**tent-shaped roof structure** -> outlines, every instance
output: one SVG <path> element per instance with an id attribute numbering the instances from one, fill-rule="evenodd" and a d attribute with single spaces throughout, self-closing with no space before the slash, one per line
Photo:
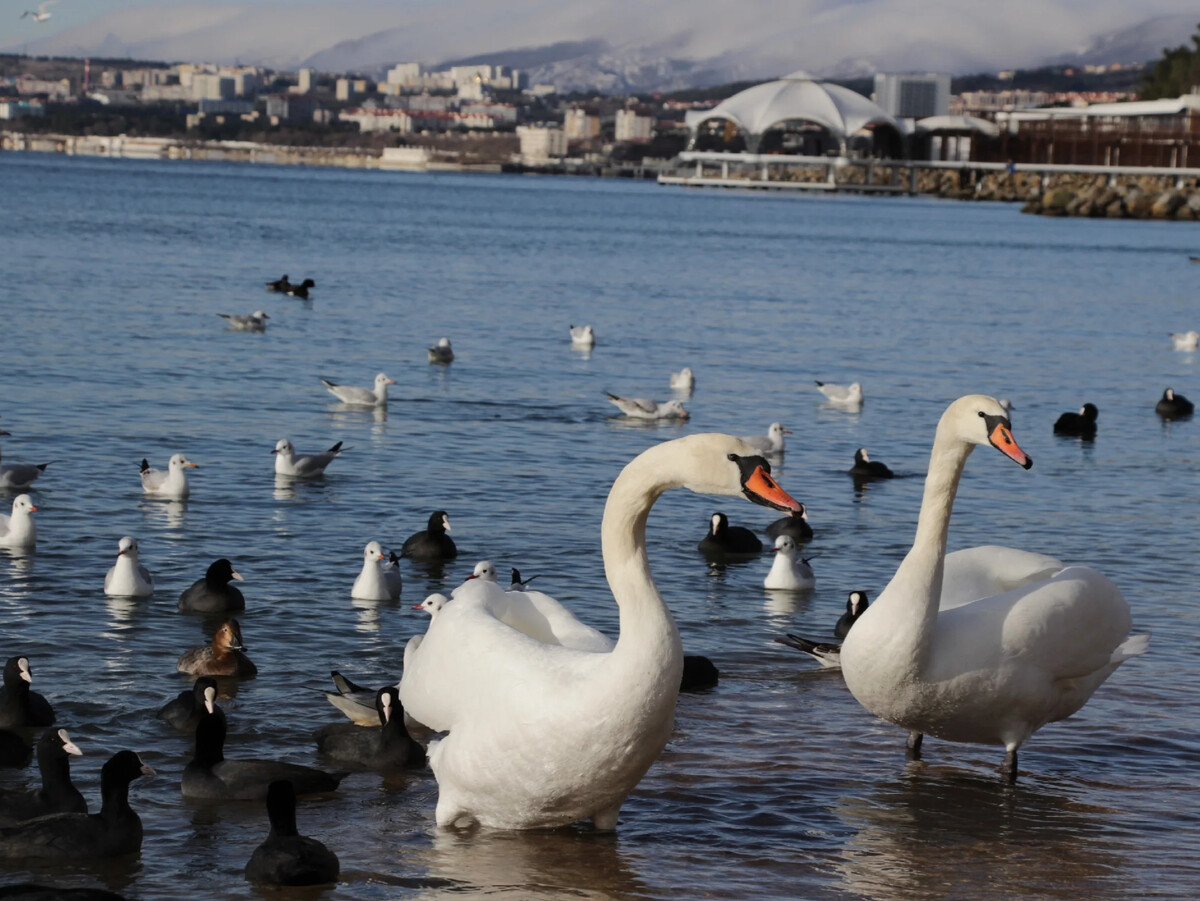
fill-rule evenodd
<path id="1" fill-rule="evenodd" d="M 899 124 L 881 108 L 863 96 L 844 87 L 814 79 L 802 70 L 778 80 L 756 85 L 728 98 L 711 110 L 689 113 L 686 118 L 687 126 L 694 132 L 704 122 L 714 118 L 729 120 L 738 126 L 746 137 L 747 148 L 754 152 L 764 132 L 788 120 L 805 120 L 823 126 L 842 144 L 849 136 L 867 126 L 886 125 L 899 130 Z"/>

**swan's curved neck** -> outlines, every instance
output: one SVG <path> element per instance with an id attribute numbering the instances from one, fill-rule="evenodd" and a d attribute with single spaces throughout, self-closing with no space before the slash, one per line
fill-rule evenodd
<path id="1" fill-rule="evenodd" d="M 684 474 L 668 443 L 650 449 L 629 463 L 615 481 L 607 500 L 601 530 L 606 578 L 620 611 L 620 635 L 615 653 L 650 654 L 652 659 L 670 660 L 681 666 L 682 650 L 676 626 L 654 583 L 649 567 L 645 539 L 646 522 L 651 508 L 663 491 L 684 485 Z"/>
<path id="2" fill-rule="evenodd" d="M 942 588 L 945 556 L 950 519 L 961 474 L 974 445 L 946 436 L 939 430 L 933 445 L 915 537 L 911 548 L 885 590 L 886 603 L 902 615 L 891 617 L 897 629 L 896 639 L 901 642 L 911 642 L 916 648 L 918 667 L 924 662 L 920 657 L 937 619 Z"/>

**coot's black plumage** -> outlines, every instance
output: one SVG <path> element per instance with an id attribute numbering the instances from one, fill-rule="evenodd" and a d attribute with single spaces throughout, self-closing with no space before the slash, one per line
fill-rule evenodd
<path id="1" fill-rule="evenodd" d="M 102 889 L 46 886 L 32 883 L 21 883 L 0 886 L 0 899 L 7 901 L 128 901 L 124 896 Z"/>
<path id="2" fill-rule="evenodd" d="M 869 605 L 869 601 L 867 593 L 863 591 L 851 591 L 848 595 L 845 611 L 836 623 L 834 631 L 836 637 L 844 639 L 853 624 L 865 611 Z"/>
<path id="3" fill-rule="evenodd" d="M 730 526 L 726 514 L 718 512 L 711 516 L 709 533 L 698 544 L 699 550 L 710 556 L 746 556 L 760 554 L 763 547 L 762 543 L 751 530 L 738 526 Z"/>
<path id="4" fill-rule="evenodd" d="M 404 714 L 396 686 L 385 686 L 376 692 L 375 706 L 381 726 L 366 727 L 349 723 L 326 724 L 314 733 L 319 753 L 336 761 L 371 770 L 383 770 L 406 766 L 423 766 L 427 757 L 421 745 L 412 739 L 404 725 Z"/>
<path id="5" fill-rule="evenodd" d="M 315 287 L 315 283 L 311 278 L 307 278 L 298 284 L 289 284 L 281 289 L 286 295 L 303 299 L 308 299 L 309 295 L 308 290 L 310 288 Z"/>
<path id="6" fill-rule="evenodd" d="M 142 843 L 142 822 L 127 802 L 130 783 L 142 775 L 151 775 L 155 772 L 143 763 L 135 752 L 126 750 L 117 753 L 104 764 L 101 773 L 102 808 L 97 814 L 64 813 L 41 817 L 21 824 L 0 829 L 0 857 L 68 861 L 115 857 L 140 851 Z"/>
<path id="7" fill-rule="evenodd" d="M 0 767 L 9 768 L 20 768 L 28 765 L 32 759 L 33 749 L 21 735 L 11 729 L 0 729 Z"/>
<path id="8" fill-rule="evenodd" d="M 715 687 L 719 681 L 719 671 L 709 658 L 701 655 L 685 655 L 683 659 L 683 669 L 681 679 L 680 691 L 698 691 L 705 690 Z"/>
<path id="9" fill-rule="evenodd" d="M 157 718 L 163 720 L 179 731 L 194 734 L 200 711 L 204 709 L 204 690 L 209 687 L 217 688 L 217 681 L 211 676 L 202 676 L 195 681 L 192 686 L 180 693 L 157 712 Z"/>
<path id="10" fill-rule="evenodd" d="M 447 533 L 450 529 L 448 514 L 440 509 L 430 515 L 426 529 L 415 533 L 406 539 L 402 546 L 400 556 L 414 560 L 430 562 L 454 559 L 457 555 L 456 545 Z"/>
<path id="11" fill-rule="evenodd" d="M 40 693 L 31 690 L 32 672 L 28 658 L 20 655 L 7 659 L 3 673 L 4 688 L 0 691 L 0 727 L 40 727 L 52 725 L 56 720 L 52 707 Z"/>
<path id="12" fill-rule="evenodd" d="M 198 800 L 260 800 L 266 797 L 269 784 L 277 779 L 286 779 L 293 783 L 296 792 L 301 795 L 335 791 L 345 773 L 329 773 L 310 767 L 278 761 L 254 759 L 225 759 L 223 751 L 227 728 L 225 715 L 215 703 L 216 688 L 210 686 L 204 690 L 204 706 L 196 728 L 194 756 L 184 769 L 181 781 L 182 794 L 186 798 Z"/>
<path id="13" fill-rule="evenodd" d="M 1064 412 L 1056 421 L 1053 427 L 1054 434 L 1071 437 L 1078 437 L 1088 439 L 1094 438 L 1097 432 L 1098 409 L 1094 404 L 1086 403 L 1080 408 L 1079 413 L 1069 412 Z"/>
<path id="14" fill-rule="evenodd" d="M 781 535 L 788 535 L 798 542 L 809 541 L 813 535 L 813 531 L 807 519 L 807 512 L 805 506 L 801 504 L 800 509 L 770 523 L 766 529 L 767 534 L 773 539 L 777 538 Z"/>
<path id="15" fill-rule="evenodd" d="M 870 460 L 866 447 L 860 447 L 855 452 L 853 465 L 848 472 L 857 480 L 882 479 L 889 479 L 894 477 L 894 473 L 882 462 Z"/>
<path id="16" fill-rule="evenodd" d="M 179 596 L 178 609 L 182 611 L 206 613 L 216 613 L 241 611 L 245 609 L 245 599 L 240 590 L 230 584 L 231 580 L 243 581 L 242 576 L 236 572 L 228 559 L 222 558 L 213 562 L 208 568 L 204 577 L 196 581 Z"/>
<path id="17" fill-rule="evenodd" d="M 278 292 L 286 292 L 291 285 L 288 274 L 284 274 L 281 279 L 266 282 L 266 286 L 269 291 Z"/>
<path id="18" fill-rule="evenodd" d="M 776 641 L 801 651 L 813 657 L 824 667 L 836 669 L 840 667 L 840 644 L 817 642 L 788 632 L 784 637 L 776 637 Z M 846 611 L 838 620 L 834 630 L 837 637 L 844 639 L 854 623 L 870 605 L 866 592 L 860 591 L 851 591 L 848 596 Z"/>
<path id="19" fill-rule="evenodd" d="M 319 841 L 299 834 L 296 824 L 296 796 L 292 784 L 285 780 L 276 780 L 269 785 L 267 793 L 267 808 L 271 826 L 267 839 L 255 849 L 245 868 L 245 879 L 255 884 L 296 886 L 325 884 L 335 882 L 339 874 L 340 866 L 337 856 Z"/>
<path id="20" fill-rule="evenodd" d="M 11 825 L 38 817 L 60 813 L 88 813 L 88 807 L 84 798 L 71 781 L 69 760 L 72 755 L 79 756 L 81 752 L 64 729 L 47 729 L 37 744 L 36 752 L 42 781 L 42 788 L 30 791 L 5 789 L 0 791 L 0 825 Z"/>
<path id="21" fill-rule="evenodd" d="M 1171 419 L 1184 417 L 1192 415 L 1194 411 L 1194 404 L 1184 396 L 1177 393 L 1171 388 L 1167 388 L 1162 397 L 1156 404 L 1156 412 L 1165 419 Z"/>

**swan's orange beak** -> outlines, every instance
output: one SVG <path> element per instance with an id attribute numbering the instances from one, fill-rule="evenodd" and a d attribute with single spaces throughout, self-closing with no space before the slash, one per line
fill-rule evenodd
<path id="1" fill-rule="evenodd" d="M 743 483 L 743 490 L 748 499 L 762 505 L 788 512 L 797 512 L 803 509 L 802 505 L 785 492 L 770 475 L 763 466 L 759 465 Z"/>
<path id="2" fill-rule="evenodd" d="M 989 436 L 990 443 L 1002 453 L 1027 470 L 1032 467 L 1032 460 L 1017 444 L 1011 433 L 1010 428 L 1006 422 L 1000 421 L 993 427 Z"/>

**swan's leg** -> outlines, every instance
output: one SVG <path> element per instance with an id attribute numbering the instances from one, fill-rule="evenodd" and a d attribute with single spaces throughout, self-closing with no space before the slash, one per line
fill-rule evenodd
<path id="1" fill-rule="evenodd" d="M 616 829 L 619 813 L 622 802 L 617 802 L 616 804 L 606 809 L 595 812 L 591 817 L 594 827 L 597 831 L 610 832 Z"/>
<path id="2" fill-rule="evenodd" d="M 1018 754 L 1016 745 L 1011 745 L 1006 748 L 1006 753 L 1000 768 L 1000 772 L 1011 783 L 1016 781 L 1018 773 Z"/>
<path id="3" fill-rule="evenodd" d="M 909 759 L 916 760 L 921 760 L 921 750 L 923 739 L 923 734 L 912 730 L 908 735 L 906 747 L 906 755 Z"/>

